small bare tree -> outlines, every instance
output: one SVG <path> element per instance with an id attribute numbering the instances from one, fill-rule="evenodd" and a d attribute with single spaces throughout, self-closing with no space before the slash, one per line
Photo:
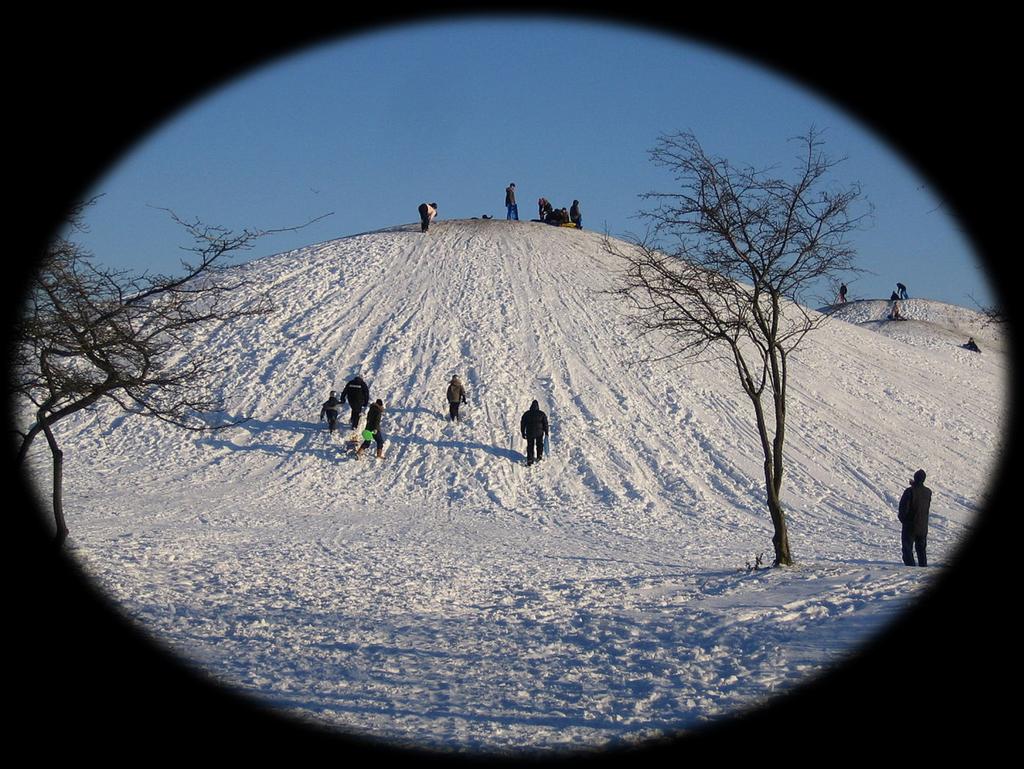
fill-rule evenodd
<path id="1" fill-rule="evenodd" d="M 681 189 L 672 193 L 652 192 L 642 196 L 659 204 L 640 215 L 653 223 L 651 234 L 623 249 L 606 240 L 606 249 L 625 264 L 617 293 L 632 305 L 631 317 L 643 335 L 654 335 L 669 348 L 656 358 L 694 359 L 712 351 L 722 354 L 734 364 L 739 383 L 751 403 L 764 459 L 766 502 L 774 529 L 774 566 L 793 564 L 782 500 L 789 355 L 826 316 L 805 308 L 800 301 L 811 291 L 844 272 L 856 272 L 849 236 L 867 214 L 853 212 L 862 195 L 858 185 L 841 188 L 825 185 L 825 178 L 837 163 L 823 154 L 819 137 L 813 130 L 799 140 L 801 149 L 793 180 L 778 178 L 769 170 L 735 167 L 727 160 L 709 156 L 690 132 L 661 137 L 650 155 L 654 163 L 672 170 Z"/>
<path id="2" fill-rule="evenodd" d="M 51 451 L 53 463 L 53 508 L 59 544 L 69 535 L 63 508 L 63 453 L 52 429 L 58 421 L 107 399 L 127 413 L 152 417 L 188 430 L 214 430 L 238 424 L 247 418 L 226 418 L 217 391 L 224 372 L 209 352 L 193 342 L 197 333 L 215 323 L 231 322 L 270 311 L 270 301 L 248 290 L 241 272 L 226 270 L 226 259 L 250 248 L 259 237 L 284 230 L 246 230 L 236 233 L 196 221 L 187 222 L 168 212 L 194 239 L 180 276 L 139 275 L 98 265 L 87 251 L 66 236 L 55 239 L 41 259 L 28 291 L 25 307 L 15 327 L 11 389 L 15 397 L 32 409 L 33 419 L 24 432 L 18 432 L 17 465 L 23 466 L 34 439 L 43 433 Z M 84 205 L 71 212 L 70 232 L 83 230 Z"/>

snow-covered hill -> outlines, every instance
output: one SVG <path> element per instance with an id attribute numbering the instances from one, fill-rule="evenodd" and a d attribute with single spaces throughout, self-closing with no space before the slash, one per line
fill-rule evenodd
<path id="1" fill-rule="evenodd" d="M 770 561 L 772 529 L 762 502 L 761 460 L 748 404 L 722 360 L 676 368 L 649 362 L 607 290 L 616 267 L 597 234 L 526 222 L 438 221 L 425 236 L 412 225 L 333 241 L 239 266 L 278 309 L 257 322 L 214 330 L 205 342 L 233 372 L 223 386 L 233 412 L 254 417 L 240 428 L 201 437 L 101 410 L 60 424 L 66 451 L 66 500 L 74 554 L 128 617 L 201 670 L 286 714 L 403 744 L 473 750 L 547 750 L 608 745 L 698 727 L 790 690 L 855 650 L 886 625 L 950 563 L 981 505 L 999 452 L 1007 406 L 1008 359 L 976 313 L 918 299 L 905 303 L 910 322 L 882 321 L 879 303 L 851 302 L 810 338 L 792 362 L 786 504 L 796 568 L 748 570 L 760 552 Z M 357 461 L 316 421 L 322 401 L 358 371 L 385 405 L 386 459 Z M 916 468 L 926 468 L 934 495 L 929 570 L 901 566 L 895 506 Z M 552 421 L 550 455 L 537 467 L 522 466 L 518 419 L 535 398 Z M 465 381 L 469 399 L 461 424 L 446 422 L 445 387 L 454 373 Z M 980 340 L 982 355 L 959 348 L 969 334 Z M 36 461 L 45 479 L 46 447 L 37 447 Z"/>

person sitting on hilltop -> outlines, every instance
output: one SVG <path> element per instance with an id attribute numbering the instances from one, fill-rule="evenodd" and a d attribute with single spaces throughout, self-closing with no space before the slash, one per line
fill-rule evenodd
<path id="1" fill-rule="evenodd" d="M 893 301 L 889 317 L 890 320 L 904 320 L 904 318 L 901 314 L 899 305 L 898 301 Z"/>
<path id="2" fill-rule="evenodd" d="M 575 224 L 577 229 L 582 229 L 582 219 L 580 205 L 578 200 L 574 200 L 569 212 L 570 220 Z"/>
<path id="3" fill-rule="evenodd" d="M 967 343 L 961 346 L 965 349 L 976 352 L 981 352 L 973 337 L 970 337 Z"/>
<path id="4" fill-rule="evenodd" d="M 546 221 L 548 216 L 552 210 L 552 205 L 546 198 L 542 197 L 538 199 L 539 217 L 539 221 L 544 222 Z"/>

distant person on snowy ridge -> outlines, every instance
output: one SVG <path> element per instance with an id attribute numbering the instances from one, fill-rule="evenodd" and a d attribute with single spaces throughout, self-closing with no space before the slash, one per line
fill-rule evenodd
<path id="1" fill-rule="evenodd" d="M 518 221 L 518 208 L 515 196 L 515 183 L 510 183 L 508 187 L 506 188 L 505 203 L 507 210 L 507 220 L 514 220 Z"/>
<path id="2" fill-rule="evenodd" d="M 542 197 L 538 201 L 539 213 L 538 217 L 540 222 L 546 222 L 549 215 L 554 207 L 552 205 L 546 198 Z"/>
<path id="3" fill-rule="evenodd" d="M 901 313 L 898 301 L 893 301 L 889 317 L 890 320 L 898 321 L 899 320 L 905 320 Z"/>
<path id="4" fill-rule="evenodd" d="M 976 343 L 972 336 L 970 337 L 967 343 L 963 344 L 963 348 L 972 351 L 981 353 L 981 351 L 979 347 Z"/>
<path id="5" fill-rule="evenodd" d="M 840 286 L 838 293 L 838 303 L 847 303 L 847 287 L 845 283 Z"/>
<path id="6" fill-rule="evenodd" d="M 341 396 L 342 403 L 347 399 L 351 409 L 351 417 L 350 424 L 353 430 L 358 427 L 359 418 L 365 406 L 369 403 L 370 395 L 368 386 L 360 376 L 356 375 L 353 379 L 348 382 Z"/>
<path id="7" fill-rule="evenodd" d="M 375 440 L 377 447 L 376 454 L 376 458 L 383 458 L 383 449 L 385 437 L 381 429 L 381 422 L 384 410 L 384 405 L 381 399 L 377 399 L 374 404 L 370 406 L 367 416 L 367 420 L 363 433 L 364 440 L 357 450 L 356 453 L 357 458 L 361 456 L 363 451 L 370 446 L 371 440 L 365 436 L 369 435 Z"/>
<path id="8" fill-rule="evenodd" d="M 522 438 L 527 441 L 527 466 L 533 465 L 534 461 L 539 461 L 543 459 L 544 437 L 549 433 L 549 426 L 547 416 L 544 412 L 540 410 L 538 401 L 534 399 L 529 410 L 522 415 L 520 427 Z"/>
<path id="9" fill-rule="evenodd" d="M 927 473 L 921 468 L 915 474 L 910 486 L 904 492 L 899 503 L 898 518 L 902 525 L 901 540 L 903 561 L 906 566 L 927 566 L 926 551 L 926 542 L 928 530 L 928 522 L 932 493 L 930 489 L 924 485 Z M 914 562 L 914 551 L 916 551 L 918 563 Z"/>
<path id="10" fill-rule="evenodd" d="M 336 427 L 339 409 L 342 404 L 341 400 L 337 398 L 336 392 L 332 390 L 328 400 L 323 403 L 319 418 L 322 422 L 326 416 L 328 424 L 329 432 L 333 433 Z"/>
<path id="11" fill-rule="evenodd" d="M 451 379 L 447 389 L 446 396 L 449 407 L 449 421 L 459 421 L 459 407 L 461 403 L 466 403 L 465 389 L 458 376 L 456 375 Z"/>
<path id="12" fill-rule="evenodd" d="M 907 288 L 904 284 L 898 282 L 896 285 L 898 293 L 898 298 L 904 300 L 909 299 Z"/>
<path id="13" fill-rule="evenodd" d="M 580 205 L 578 200 L 574 200 L 569 212 L 570 220 L 575 224 L 577 229 L 582 229 L 582 221 Z"/>
<path id="14" fill-rule="evenodd" d="M 421 222 L 421 232 L 427 232 L 430 224 L 436 216 L 437 212 L 437 203 L 421 203 L 418 208 Z"/>

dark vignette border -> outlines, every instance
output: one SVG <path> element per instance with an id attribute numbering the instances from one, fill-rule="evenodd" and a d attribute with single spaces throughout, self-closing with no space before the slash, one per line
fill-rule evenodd
<path id="1" fill-rule="evenodd" d="M 1018 162 L 1010 112 L 1011 35 L 1009 20 L 932 10 L 918 15 L 850 5 L 788 10 L 734 8 L 645 12 L 623 7 L 605 10 L 568 2 L 557 11 L 586 13 L 595 20 L 633 24 L 711 44 L 775 68 L 856 115 L 901 153 L 952 204 L 1015 322 L 1018 311 L 1011 303 L 1013 202 L 1008 186 Z M 128 146 L 204 91 L 273 56 L 389 22 L 433 19 L 473 7 L 445 3 L 392 16 L 347 8 L 317 11 L 249 6 L 232 13 L 164 6 L 132 19 L 119 12 L 29 10 L 16 31 L 8 109 L 10 190 L 18 216 L 7 228 L 16 235 L 3 288 L 4 335 L 18 307 L 19 288 L 65 211 Z M 553 763 L 683 760 L 693 757 L 779 763 L 894 757 L 923 760 L 963 746 L 978 760 L 997 756 L 1011 742 L 1010 712 L 1003 703 L 1018 669 L 1009 626 L 1015 605 L 1009 567 L 1016 555 L 1006 519 L 1018 511 L 1011 472 L 1022 432 L 1015 406 L 988 508 L 953 566 L 924 600 L 848 664 L 755 713 L 680 740 L 649 745 L 638 752 L 558 757 Z M 7 612 L 8 668 L 17 683 L 6 690 L 8 731 L 23 748 L 53 758 L 91 755 L 109 760 L 304 757 L 474 763 L 477 758 L 414 753 L 300 728 L 212 686 L 129 631 L 78 575 L 75 567 L 51 548 L 24 483 L 12 476 L 4 487 L 16 500 L 7 506 L 6 589 L 14 604 Z M 553 9 L 520 2 L 516 11 Z"/>

